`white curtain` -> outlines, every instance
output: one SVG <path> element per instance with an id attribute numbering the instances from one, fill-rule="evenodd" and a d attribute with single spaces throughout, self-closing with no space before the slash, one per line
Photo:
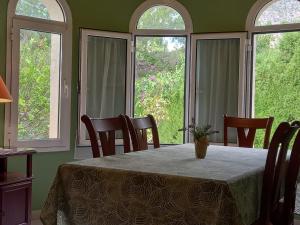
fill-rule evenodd
<path id="1" fill-rule="evenodd" d="M 125 113 L 126 87 L 126 75 L 127 53 L 127 40 L 114 38 L 101 37 L 93 36 L 89 36 L 88 41 L 87 75 L 87 86 L 86 111 L 88 116 L 100 118 L 113 117 Z"/>
<path id="2" fill-rule="evenodd" d="M 218 130 L 220 133 L 210 137 L 210 140 L 214 142 L 223 142 L 223 114 L 227 114 L 233 116 L 238 116 L 238 99 L 239 77 L 240 40 L 241 39 L 237 39 L 197 40 L 196 78 L 196 112 L 197 124 L 203 125 L 210 124 L 214 130 Z M 229 131 L 229 141 L 236 142 L 236 137 L 234 131 Z"/>

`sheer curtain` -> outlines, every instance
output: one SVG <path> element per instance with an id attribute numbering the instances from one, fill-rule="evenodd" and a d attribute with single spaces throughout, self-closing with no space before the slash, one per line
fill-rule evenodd
<path id="1" fill-rule="evenodd" d="M 88 37 L 87 72 L 87 87 L 86 108 L 86 112 L 88 116 L 101 118 L 117 116 L 125 113 L 125 107 L 126 95 L 125 91 L 126 87 L 126 75 L 127 53 L 127 41 L 123 39 L 102 37 L 90 36 Z"/>
<path id="2" fill-rule="evenodd" d="M 240 39 L 221 39 L 215 40 L 208 39 L 206 40 L 197 40 L 196 79 L 196 120 L 198 124 L 204 125 L 208 124 L 212 125 L 212 128 L 219 131 L 220 133 L 211 137 L 210 140 L 214 142 L 223 142 L 223 114 L 227 114 L 233 116 L 238 116 L 238 100 L 239 78 L 240 41 Z M 236 142 L 236 137 L 234 131 L 229 131 L 229 140 L 232 142 Z"/>

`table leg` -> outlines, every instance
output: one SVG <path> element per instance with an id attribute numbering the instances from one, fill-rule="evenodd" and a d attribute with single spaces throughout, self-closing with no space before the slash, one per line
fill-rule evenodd
<path id="1" fill-rule="evenodd" d="M 0 158 L 0 180 L 5 180 L 7 175 L 7 158 Z"/>
<path id="2" fill-rule="evenodd" d="M 32 177 L 32 155 L 30 154 L 28 155 L 27 156 L 27 177 Z"/>

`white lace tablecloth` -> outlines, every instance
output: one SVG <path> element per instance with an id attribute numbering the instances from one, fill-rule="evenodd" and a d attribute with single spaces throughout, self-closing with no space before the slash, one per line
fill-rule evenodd
<path id="1" fill-rule="evenodd" d="M 205 225 L 249 225 L 257 218 L 260 201 L 260 195 L 263 171 L 267 154 L 267 150 L 217 146 L 209 146 L 206 158 L 201 160 L 195 158 L 193 143 L 156 149 L 81 161 L 64 164 L 59 169 L 45 205 L 42 211 L 41 218 L 45 225 L 63 224 L 88 225 L 104 224 L 117 225 L 190 225 L 194 224 Z M 58 221 L 57 217 L 65 219 Z"/>

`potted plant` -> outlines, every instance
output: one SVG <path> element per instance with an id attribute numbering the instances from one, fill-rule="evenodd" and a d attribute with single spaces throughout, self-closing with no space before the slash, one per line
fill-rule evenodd
<path id="1" fill-rule="evenodd" d="M 208 136 L 217 133 L 219 133 L 219 131 L 213 130 L 211 130 L 211 125 L 199 126 L 194 125 L 190 125 L 188 126 L 190 127 L 181 129 L 178 131 L 184 131 L 188 130 L 193 136 L 195 145 L 195 150 L 196 158 L 200 158 L 201 159 L 205 158 L 207 150 L 208 144 L 209 146 Z"/>

